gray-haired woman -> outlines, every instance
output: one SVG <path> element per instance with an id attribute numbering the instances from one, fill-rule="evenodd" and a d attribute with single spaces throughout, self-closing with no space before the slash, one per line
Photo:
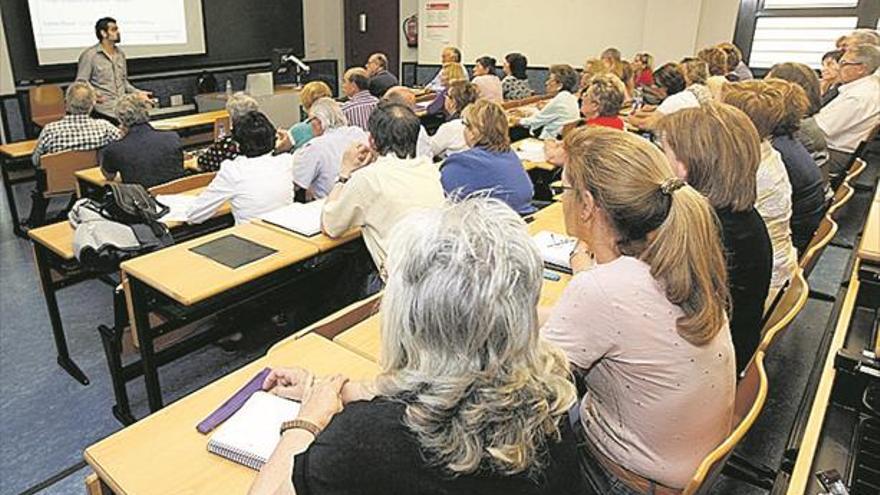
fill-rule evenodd
<path id="1" fill-rule="evenodd" d="M 275 370 L 263 387 L 306 397 L 299 415 L 318 436 L 304 429 L 289 429 L 250 492 L 265 493 L 457 494 L 486 493 L 549 494 L 583 493 L 571 428 L 566 414 L 576 397 L 564 356 L 539 336 L 537 306 L 542 280 L 542 261 L 519 216 L 499 200 L 474 198 L 439 209 L 413 214 L 396 227 L 387 259 L 388 284 L 382 303 L 382 372 L 373 385 L 352 384 L 337 376 L 312 387 L 312 376 L 304 370 Z"/>
<path id="2" fill-rule="evenodd" d="M 239 155 L 239 149 L 230 131 L 226 135 L 218 137 L 197 159 L 198 167 L 202 172 L 217 171 L 223 161 L 233 159 Z M 259 106 L 256 100 L 243 92 L 237 92 L 228 98 L 225 107 L 229 115 L 230 122 L 233 127 L 239 118 L 251 112 L 259 111 Z"/>

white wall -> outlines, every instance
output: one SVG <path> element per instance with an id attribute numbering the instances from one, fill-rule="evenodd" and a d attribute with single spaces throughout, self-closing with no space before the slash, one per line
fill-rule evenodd
<path id="1" fill-rule="evenodd" d="M 399 12 L 400 18 L 398 24 L 400 51 L 400 62 L 416 62 L 418 59 L 418 48 L 411 48 L 407 46 L 405 37 L 403 33 L 402 25 L 404 20 L 410 16 L 418 13 L 420 0 L 400 0 L 399 5 Z"/>
<path id="2" fill-rule="evenodd" d="M 530 65 L 547 66 L 556 63 L 567 63 L 580 67 L 586 58 L 598 56 L 605 47 L 616 46 L 628 59 L 637 51 L 650 51 L 659 64 L 693 54 L 702 47 L 722 41 L 731 41 L 740 0 L 458 0 L 461 10 L 461 25 L 458 45 L 463 51 L 465 62 L 470 62 L 482 55 L 491 55 L 498 58 L 511 51 L 520 51 L 527 55 Z M 419 41 L 418 62 L 428 64 L 440 63 L 438 47 Z M 425 0 L 418 0 L 421 16 Z"/>
<path id="3" fill-rule="evenodd" d="M 343 0 L 303 0 L 303 23 L 306 59 L 338 59 L 338 71 L 340 78 L 344 70 L 344 33 Z"/>
<path id="4" fill-rule="evenodd" d="M 0 23 L 0 95 L 11 95 L 15 94 L 15 86 L 4 28 L 1 20 Z M 0 13 L 0 17 L 2 17 L 2 13 Z"/>

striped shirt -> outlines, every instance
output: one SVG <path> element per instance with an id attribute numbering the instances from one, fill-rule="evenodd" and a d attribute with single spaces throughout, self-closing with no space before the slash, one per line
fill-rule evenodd
<path id="1" fill-rule="evenodd" d="M 379 100 L 367 90 L 362 90 L 351 97 L 347 102 L 342 105 L 342 111 L 346 118 L 349 125 L 359 127 L 367 131 L 368 119 L 377 105 Z"/>
<path id="2" fill-rule="evenodd" d="M 50 123 L 41 131 L 32 158 L 34 165 L 39 165 L 40 155 L 71 150 L 79 151 L 96 149 L 101 148 L 114 141 L 120 139 L 121 135 L 120 130 L 105 120 L 96 119 L 84 114 L 73 115 L 68 113 L 61 120 Z"/>

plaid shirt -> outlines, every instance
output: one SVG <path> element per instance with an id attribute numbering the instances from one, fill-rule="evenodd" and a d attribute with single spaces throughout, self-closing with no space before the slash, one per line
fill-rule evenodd
<path id="1" fill-rule="evenodd" d="M 101 148 L 114 141 L 120 139 L 121 135 L 120 130 L 105 120 L 91 118 L 87 115 L 75 115 L 67 114 L 61 120 L 47 124 L 40 134 L 32 158 L 34 165 L 39 165 L 39 160 L 42 155 L 52 153 L 71 150 L 88 150 Z"/>
<path id="2" fill-rule="evenodd" d="M 347 120 L 349 125 L 359 127 L 367 131 L 368 119 L 377 105 L 379 100 L 367 90 L 362 90 L 351 97 L 347 102 L 343 104 L 341 109 Z"/>

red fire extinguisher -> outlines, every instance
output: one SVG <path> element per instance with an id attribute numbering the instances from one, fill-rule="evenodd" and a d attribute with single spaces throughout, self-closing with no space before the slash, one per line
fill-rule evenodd
<path id="1" fill-rule="evenodd" d="M 402 26 L 408 47 L 418 47 L 418 14 L 413 14 L 405 19 Z"/>

